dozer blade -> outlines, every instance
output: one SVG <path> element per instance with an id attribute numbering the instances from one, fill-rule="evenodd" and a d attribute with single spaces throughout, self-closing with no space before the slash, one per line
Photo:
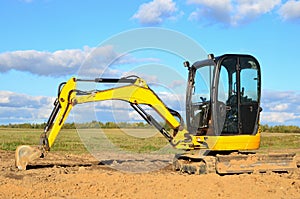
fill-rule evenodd
<path id="1" fill-rule="evenodd" d="M 296 154 L 294 153 L 275 153 L 273 154 L 239 154 L 221 155 L 217 155 L 216 160 L 216 169 L 217 173 L 222 174 L 248 173 L 253 173 L 276 172 L 288 172 L 297 169 Z"/>
<path id="2" fill-rule="evenodd" d="M 41 155 L 41 151 L 38 147 L 34 147 L 26 145 L 20 145 L 22 146 L 18 146 L 15 153 L 15 161 L 16 167 L 20 170 L 26 170 L 26 166 L 27 166 L 29 162 L 40 157 Z"/>

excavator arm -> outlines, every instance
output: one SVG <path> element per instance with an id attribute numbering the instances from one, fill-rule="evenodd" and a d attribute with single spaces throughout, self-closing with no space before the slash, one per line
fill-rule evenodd
<path id="1" fill-rule="evenodd" d="M 16 151 L 16 165 L 20 170 L 25 169 L 28 162 L 39 157 L 44 157 L 45 152 L 49 151 L 53 145 L 61 129 L 73 107 L 78 104 L 108 100 L 119 100 L 128 102 L 141 116 L 144 119 L 150 124 L 157 128 L 158 130 L 173 146 L 180 145 L 181 141 L 184 140 L 184 136 L 187 132 L 183 128 L 183 121 L 179 113 L 167 107 L 155 93 L 146 83 L 143 79 L 135 76 L 117 79 L 99 78 L 92 80 L 88 80 L 72 78 L 67 81 L 59 85 L 58 96 L 55 101 L 53 110 L 44 129 L 44 131 L 41 135 L 39 149 L 34 148 L 27 145 L 19 146 Z M 79 82 L 111 83 L 122 84 L 124 85 L 104 90 L 98 90 L 86 91 L 78 90 L 76 84 Z M 173 130 L 173 136 L 161 126 L 159 122 L 144 110 L 140 105 L 147 105 L 157 112 L 167 123 Z M 180 132 L 177 139 L 173 138 Z M 183 145 L 187 146 L 186 143 L 190 141 L 185 141 Z"/>
<path id="2" fill-rule="evenodd" d="M 183 123 L 179 113 L 167 107 L 153 91 L 148 86 L 144 80 L 136 77 L 135 79 L 130 78 L 112 79 L 103 79 L 97 78 L 94 80 L 85 80 L 72 78 L 67 82 L 63 86 L 59 93 L 58 97 L 55 102 L 55 106 L 43 133 L 41 137 L 41 143 L 47 151 L 52 147 L 52 146 L 61 128 L 68 116 L 72 108 L 76 105 L 85 103 L 109 100 L 120 100 L 128 102 L 147 122 L 155 126 L 163 135 L 168 141 L 172 141 L 172 136 L 150 115 L 138 105 L 142 104 L 147 105 L 154 109 L 168 124 L 176 133 L 180 129 L 182 130 Z M 81 91 L 76 89 L 76 82 L 90 82 L 92 81 L 99 83 L 127 83 L 128 85 L 113 88 L 105 90 Z M 50 128 L 49 137 L 47 134 Z M 175 117 L 179 117 L 179 121 L 175 118 Z"/>

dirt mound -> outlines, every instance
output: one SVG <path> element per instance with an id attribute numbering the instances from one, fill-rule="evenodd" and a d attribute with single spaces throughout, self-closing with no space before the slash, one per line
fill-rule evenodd
<path id="1" fill-rule="evenodd" d="M 117 165 L 122 164 L 122 161 L 106 160 L 100 162 L 90 155 L 74 155 L 59 153 L 51 153 L 44 159 L 37 160 L 28 166 L 28 170 L 24 171 L 18 171 L 14 165 L 14 152 L 0 151 L 0 198 L 108 198 L 200 198 L 292 198 L 300 198 L 300 168 L 296 172 L 285 174 L 272 173 L 262 174 L 253 174 L 231 175 L 220 176 L 215 174 L 209 174 L 200 176 L 176 173 L 168 165 L 161 170 L 144 173 L 133 173 L 120 171 L 113 168 L 113 164 Z M 130 164 L 141 164 L 140 158 L 137 162 L 131 161 Z M 106 165 L 110 163 L 110 167 Z"/>

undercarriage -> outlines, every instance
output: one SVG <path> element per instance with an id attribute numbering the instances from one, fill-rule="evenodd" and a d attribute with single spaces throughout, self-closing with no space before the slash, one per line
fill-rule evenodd
<path id="1" fill-rule="evenodd" d="M 174 158 L 173 164 L 173 168 L 175 171 L 179 171 L 183 173 L 194 174 L 203 174 L 216 173 L 221 175 L 228 174 L 256 173 L 279 172 L 291 172 L 297 169 L 296 153 L 273 153 L 263 154 L 252 152 L 220 152 L 217 154 L 214 152 L 204 151 L 206 152 L 198 152 L 198 155 L 189 153 L 178 155 Z"/>

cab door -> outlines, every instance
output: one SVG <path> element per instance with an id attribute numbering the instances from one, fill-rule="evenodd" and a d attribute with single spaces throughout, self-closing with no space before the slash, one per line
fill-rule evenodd
<path id="1" fill-rule="evenodd" d="M 239 112 L 240 118 L 239 116 L 240 124 L 240 134 L 253 134 L 257 131 L 258 123 L 258 117 L 260 109 L 259 105 L 260 89 L 260 73 L 258 64 L 253 58 L 249 57 L 239 57 L 239 63 L 240 89 Z"/>
<path id="2" fill-rule="evenodd" d="M 215 134 L 220 135 L 247 134 L 254 134 L 257 132 L 258 124 L 260 96 L 260 68 L 258 62 L 254 57 L 247 55 L 223 55 L 217 59 L 218 72 L 216 76 L 214 84 L 216 89 L 213 102 L 213 114 L 215 130 Z"/>

